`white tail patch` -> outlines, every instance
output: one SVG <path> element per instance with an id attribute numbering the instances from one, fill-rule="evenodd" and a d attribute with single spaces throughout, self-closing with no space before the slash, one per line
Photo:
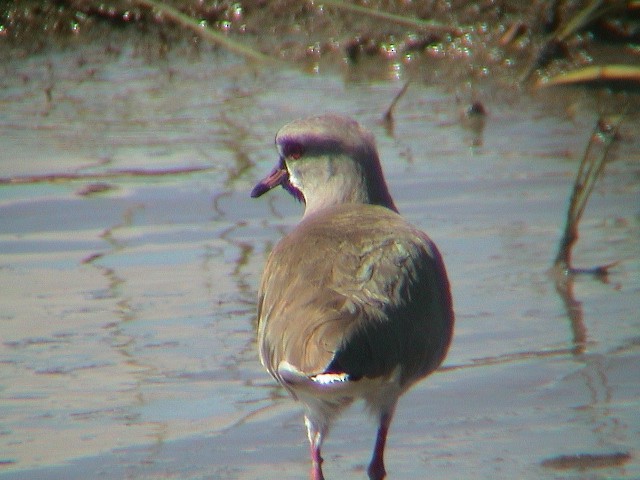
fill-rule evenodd
<path id="1" fill-rule="evenodd" d="M 369 409 L 374 415 L 379 416 L 379 412 L 386 411 L 394 405 L 403 390 L 400 384 L 400 367 L 395 368 L 390 376 L 371 378 L 364 377 L 356 381 L 351 381 L 347 373 L 322 373 L 314 375 L 307 375 L 288 362 L 284 361 L 279 364 L 277 373 L 281 383 L 290 391 L 295 398 L 302 401 L 312 411 L 321 416 L 328 406 L 345 405 L 356 399 L 361 398 L 365 400 Z"/>
<path id="2" fill-rule="evenodd" d="M 278 375 L 285 384 L 291 389 L 297 392 L 303 391 L 312 392 L 319 394 L 329 394 L 338 393 L 348 389 L 352 384 L 347 373 L 323 373 L 311 376 L 307 375 L 286 361 L 282 361 L 278 367 Z"/>
<path id="3" fill-rule="evenodd" d="M 310 377 L 314 381 L 318 383 L 326 385 L 327 384 L 331 384 L 337 382 L 345 382 L 350 380 L 348 374 L 344 373 L 337 374 L 333 373 L 326 373 L 324 374 L 320 374 Z"/>

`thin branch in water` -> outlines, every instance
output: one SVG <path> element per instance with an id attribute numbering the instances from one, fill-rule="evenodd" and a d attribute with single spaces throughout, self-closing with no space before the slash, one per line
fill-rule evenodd
<path id="1" fill-rule="evenodd" d="M 640 68 L 634 65 L 616 64 L 610 64 L 608 65 L 592 65 L 556 75 L 550 78 L 542 78 L 536 83 L 536 87 L 547 87 L 561 85 L 592 83 L 614 84 L 614 82 L 620 84 L 624 83 L 637 86 L 640 85 Z"/>
<path id="2" fill-rule="evenodd" d="M 384 114 L 383 119 L 384 123 L 389 126 L 392 126 L 394 121 L 393 114 L 395 108 L 398 102 L 404 95 L 408 89 L 410 82 L 411 81 L 407 81 L 398 93 L 394 97 L 392 101 Z"/>
<path id="3" fill-rule="evenodd" d="M 131 177 L 150 177 L 189 174 L 211 170 L 213 167 L 196 167 L 180 167 L 165 169 L 153 169 L 149 170 L 143 169 L 131 169 L 113 170 L 104 172 L 84 173 L 55 173 L 36 175 L 32 175 L 8 177 L 0 177 L 0 185 L 13 185 L 43 183 L 49 182 L 51 183 L 67 181 L 103 179 L 133 176 Z"/>
<path id="4" fill-rule="evenodd" d="M 615 263 L 588 269 L 574 269 L 571 265 L 571 251 L 578 238 L 578 226 L 596 181 L 604 169 L 610 149 L 617 136 L 624 115 L 617 115 L 606 118 L 600 118 L 595 127 L 577 173 L 570 199 L 564 231 L 554 263 L 554 269 L 565 275 L 569 274 L 586 273 L 603 276 Z"/>
<path id="5" fill-rule="evenodd" d="M 538 50 L 534 59 L 525 73 L 521 78 L 521 82 L 526 82 L 537 69 L 545 65 L 557 50 L 561 46 L 565 45 L 568 39 L 599 18 L 609 13 L 619 10 L 624 12 L 629 7 L 623 2 L 606 2 L 603 0 L 591 0 L 585 7 L 572 17 L 564 24 L 560 25 L 558 29 L 546 38 Z"/>
<path id="6" fill-rule="evenodd" d="M 425 31 L 437 33 L 449 33 L 458 36 L 462 35 L 467 31 L 471 29 L 467 28 L 443 24 L 435 21 L 431 21 L 394 14 L 344 2 L 340 0 L 323 0 L 322 4 L 335 8 L 350 12 L 368 16 L 376 19 L 401 25 L 412 28 L 416 28 Z"/>
<path id="7" fill-rule="evenodd" d="M 170 19 L 180 25 L 191 30 L 205 39 L 247 59 L 259 62 L 274 62 L 274 59 L 227 37 L 227 36 L 201 24 L 201 23 L 176 9 L 155 0 L 134 0 L 135 3 L 157 11 L 161 15 Z"/>

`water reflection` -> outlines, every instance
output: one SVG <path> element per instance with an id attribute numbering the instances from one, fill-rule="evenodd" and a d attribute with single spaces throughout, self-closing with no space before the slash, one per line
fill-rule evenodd
<path id="1" fill-rule="evenodd" d="M 563 302 L 566 310 L 566 314 L 570 324 L 572 333 L 573 351 L 575 355 L 583 354 L 587 346 L 587 342 L 588 336 L 586 327 L 584 323 L 584 317 L 582 303 L 575 298 L 574 291 L 574 276 L 555 271 L 551 274 L 554 278 L 555 288 Z"/>

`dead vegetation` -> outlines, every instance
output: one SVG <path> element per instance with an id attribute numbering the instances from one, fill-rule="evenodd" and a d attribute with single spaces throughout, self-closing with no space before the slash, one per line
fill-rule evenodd
<path id="1" fill-rule="evenodd" d="M 635 46 L 640 39 L 640 2 L 615 0 L 561 1 L 443 2 L 338 1 L 259 0 L 241 1 L 119 0 L 108 2 L 93 0 L 22 0 L 18 2 L 4 2 L 0 7 L 0 54 L 3 58 L 29 55 L 47 48 L 71 46 L 79 42 L 102 41 L 110 45 L 109 38 L 125 33 L 143 43 L 159 56 L 177 45 L 190 44 L 194 49 L 217 48 L 253 61 L 282 61 L 295 65 L 321 61 L 328 65 L 356 64 L 367 61 L 399 63 L 419 73 L 450 61 L 464 65 L 457 71 L 460 78 L 481 78 L 492 75 L 512 78 L 517 85 L 554 79 L 551 84 L 594 81 L 620 83 L 636 88 L 640 82 L 640 52 Z M 601 70 L 583 70 L 594 65 Z M 450 81 L 450 69 L 443 80 Z M 428 77 L 438 82 L 438 75 Z"/>

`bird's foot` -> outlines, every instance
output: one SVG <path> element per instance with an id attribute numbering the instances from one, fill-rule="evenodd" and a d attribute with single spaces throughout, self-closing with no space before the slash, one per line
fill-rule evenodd
<path id="1" fill-rule="evenodd" d="M 367 472 L 370 480 L 383 480 L 386 476 L 386 472 L 383 461 L 382 457 L 374 457 L 371 462 L 368 468 Z"/>
<path id="2" fill-rule="evenodd" d="M 324 478 L 321 466 L 322 461 L 321 457 L 319 462 L 314 461 L 312 467 L 310 477 L 311 480 L 324 480 Z"/>

